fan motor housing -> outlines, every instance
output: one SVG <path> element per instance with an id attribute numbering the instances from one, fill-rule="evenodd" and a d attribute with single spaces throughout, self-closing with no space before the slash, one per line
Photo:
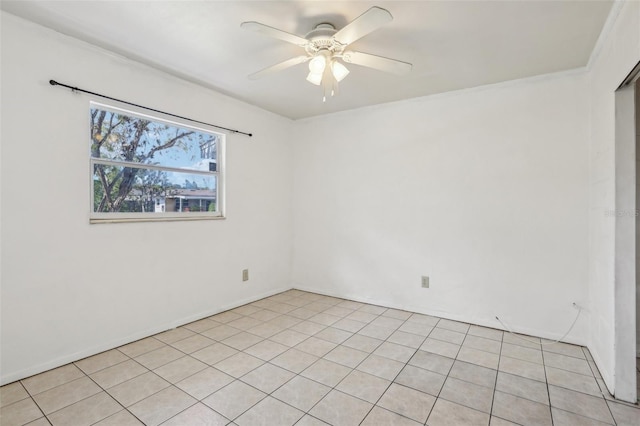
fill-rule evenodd
<path id="1" fill-rule="evenodd" d="M 314 54 L 322 50 L 327 50 L 332 53 L 341 53 L 344 49 L 344 47 L 332 37 L 338 32 L 333 25 L 329 23 L 320 23 L 313 30 L 306 34 L 305 38 L 310 41 L 305 48 L 308 54 Z"/>

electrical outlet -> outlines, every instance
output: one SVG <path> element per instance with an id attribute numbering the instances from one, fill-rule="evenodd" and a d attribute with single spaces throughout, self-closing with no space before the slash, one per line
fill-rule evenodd
<path id="1" fill-rule="evenodd" d="M 421 281 L 421 286 L 424 288 L 429 288 L 429 277 L 427 276 L 422 276 Z"/>
<path id="2" fill-rule="evenodd" d="M 248 281 L 249 279 L 249 271 L 248 269 L 244 269 L 242 272 L 242 280 L 244 281 Z"/>

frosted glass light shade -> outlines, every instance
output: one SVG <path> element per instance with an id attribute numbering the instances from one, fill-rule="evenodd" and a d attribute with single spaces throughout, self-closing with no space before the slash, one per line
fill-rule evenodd
<path id="1" fill-rule="evenodd" d="M 342 81 L 349 73 L 349 70 L 342 64 L 337 61 L 333 61 L 331 66 L 332 68 L 332 72 L 335 78 L 338 82 Z"/>
<path id="2" fill-rule="evenodd" d="M 322 80 L 323 74 L 321 73 L 314 73 L 313 71 L 308 74 L 306 80 L 315 85 L 320 85 Z"/>
<path id="3" fill-rule="evenodd" d="M 318 55 L 309 61 L 309 69 L 311 73 L 316 74 L 322 75 L 324 71 L 326 64 L 326 60 L 324 56 L 322 55 Z"/>

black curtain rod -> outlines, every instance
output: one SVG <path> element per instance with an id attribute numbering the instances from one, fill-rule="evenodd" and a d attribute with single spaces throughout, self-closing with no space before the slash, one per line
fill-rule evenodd
<path id="1" fill-rule="evenodd" d="M 252 137 L 252 133 L 243 132 L 238 130 L 212 124 L 201 121 L 178 115 L 155 109 L 119 99 L 97 93 L 60 83 L 54 80 L 50 80 L 49 83 L 53 86 L 60 86 L 68 88 L 75 92 L 81 92 L 104 98 L 140 108 L 185 120 L 209 126 L 227 131 L 232 133 L 241 134 Z"/>

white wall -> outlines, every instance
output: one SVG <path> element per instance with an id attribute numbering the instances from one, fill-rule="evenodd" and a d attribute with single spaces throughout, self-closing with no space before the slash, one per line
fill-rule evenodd
<path id="1" fill-rule="evenodd" d="M 1 364 L 2 384 L 239 304 L 290 288 L 291 242 L 291 151 L 288 135 L 290 121 L 3 13 L 1 22 L 2 76 L 2 169 Z M 253 138 L 230 135 L 227 139 L 227 220 L 209 221 L 89 225 L 89 97 L 47 84 L 51 79 L 182 115 L 255 133 Z M 250 282 L 241 282 L 241 269 L 250 268 Z"/>
<path id="2" fill-rule="evenodd" d="M 517 331 L 553 338 L 561 337 L 577 314 L 571 303 L 587 305 L 588 145 L 588 92 L 583 70 L 553 75 L 314 118 L 294 123 L 294 250 L 293 279 L 295 287 L 498 327 L 496 315 Z M 587 312 L 566 340 L 587 343 Z M 422 290 L 419 276 L 430 275 L 431 288 Z"/>
<path id="3" fill-rule="evenodd" d="M 614 308 L 614 270 L 615 216 L 607 216 L 605 212 L 615 210 L 615 91 L 640 59 L 640 3 L 629 1 L 615 6 L 609 29 L 603 33 L 599 48 L 595 52 L 589 66 L 590 121 L 589 156 L 589 193 L 590 197 L 589 210 L 589 288 L 590 302 L 589 347 L 607 386 L 611 392 L 616 392 L 613 373 L 615 369 L 614 360 L 615 315 Z M 633 323 L 629 321 L 628 327 L 633 327 Z"/>

